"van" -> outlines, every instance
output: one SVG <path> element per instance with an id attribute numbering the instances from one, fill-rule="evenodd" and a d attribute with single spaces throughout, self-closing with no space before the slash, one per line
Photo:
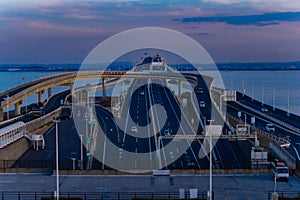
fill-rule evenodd
<path id="1" fill-rule="evenodd" d="M 276 178 L 276 180 L 283 180 L 288 181 L 289 177 L 289 170 L 287 166 L 286 167 L 285 163 L 277 161 L 276 159 L 273 163 L 272 161 L 272 173 L 274 178 Z"/>

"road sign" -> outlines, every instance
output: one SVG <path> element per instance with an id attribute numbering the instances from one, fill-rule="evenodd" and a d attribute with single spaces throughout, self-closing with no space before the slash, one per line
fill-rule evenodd
<path id="1" fill-rule="evenodd" d="M 87 144 L 90 144 L 91 142 L 91 138 L 89 137 L 85 140 L 87 140 Z"/>

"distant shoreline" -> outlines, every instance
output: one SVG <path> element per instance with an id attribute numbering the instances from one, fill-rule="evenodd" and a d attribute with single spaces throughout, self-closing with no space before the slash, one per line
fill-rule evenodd
<path id="1" fill-rule="evenodd" d="M 296 62 L 274 63 L 276 62 L 262 63 L 217 63 L 216 65 L 212 64 L 201 64 L 197 65 L 199 70 L 208 71 L 212 71 L 216 70 L 216 66 L 219 71 L 296 71 L 300 70 L 300 61 L 294 61 Z M 75 64 L 4 64 L 0 65 L 0 72 L 72 72 L 80 70 L 81 64 Z M 132 69 L 135 64 L 131 62 L 114 62 L 108 66 L 105 70 L 112 71 L 128 71 Z M 195 71 L 194 66 L 188 63 L 184 64 L 169 64 L 170 67 L 179 71 Z M 85 70 L 98 70 L 102 68 L 98 66 L 105 66 L 105 64 L 85 64 Z"/>
<path id="2" fill-rule="evenodd" d="M 199 71 L 300 71 L 300 69 L 220 69 L 216 70 L 212 69 L 203 69 Z M 54 70 L 33 70 L 35 69 L 29 70 L 4 70 L 0 69 L 0 72 L 76 72 L 79 70 L 77 69 L 59 70 L 60 69 Z M 187 72 L 190 70 L 177 70 L 180 71 L 184 72 L 187 71 Z M 84 71 L 89 71 L 88 69 Z M 89 69 L 92 70 L 94 69 Z M 123 71 L 125 70 L 120 70 Z"/>

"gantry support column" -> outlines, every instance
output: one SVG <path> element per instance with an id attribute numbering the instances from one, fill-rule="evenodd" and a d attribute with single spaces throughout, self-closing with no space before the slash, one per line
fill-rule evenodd
<path id="1" fill-rule="evenodd" d="M 43 95 L 45 92 L 45 90 L 43 90 L 37 93 L 38 95 L 38 103 L 43 103 Z"/>
<path id="2" fill-rule="evenodd" d="M 21 105 L 23 102 L 23 100 L 19 101 L 19 102 L 15 104 L 15 108 L 14 113 L 16 115 L 20 115 L 21 113 Z"/>
<path id="3" fill-rule="evenodd" d="M 48 97 L 49 99 L 52 95 L 52 88 L 50 88 L 52 87 L 48 88 Z"/>
<path id="4" fill-rule="evenodd" d="M 102 78 L 102 91 L 103 97 L 106 97 L 106 78 Z"/>
<path id="5" fill-rule="evenodd" d="M 4 108 L 0 107 L 0 121 L 1 123 L 4 119 L 3 113 L 3 109 Z"/>
<path id="6" fill-rule="evenodd" d="M 178 96 L 181 96 L 182 94 L 183 85 L 182 80 L 179 80 L 178 83 Z"/>

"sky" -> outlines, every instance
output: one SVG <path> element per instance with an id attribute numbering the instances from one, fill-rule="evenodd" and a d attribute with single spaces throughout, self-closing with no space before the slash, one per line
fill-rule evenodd
<path id="1" fill-rule="evenodd" d="M 211 56 L 215 62 L 277 62 L 300 61 L 300 2 L 295 0 L 171 0 L 66 0 L 0 0 L 0 64 L 23 64 L 38 63 L 42 64 L 61 63 L 81 63 L 91 50 L 101 42 L 117 33 L 130 29 L 149 26 L 169 28 L 186 34 L 201 44 Z"/>

